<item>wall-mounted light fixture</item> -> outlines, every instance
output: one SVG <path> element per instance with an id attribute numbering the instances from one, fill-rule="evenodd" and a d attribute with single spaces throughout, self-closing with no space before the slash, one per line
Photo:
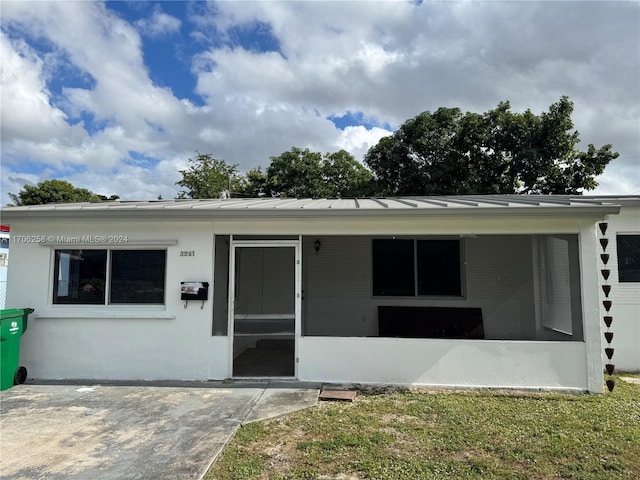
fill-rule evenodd
<path id="1" fill-rule="evenodd" d="M 319 239 L 316 239 L 314 245 L 314 247 L 316 255 L 317 255 L 320 249 L 321 245 L 321 243 Z"/>

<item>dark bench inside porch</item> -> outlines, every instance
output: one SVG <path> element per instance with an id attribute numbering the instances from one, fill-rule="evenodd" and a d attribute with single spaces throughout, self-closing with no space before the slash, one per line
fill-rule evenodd
<path id="1" fill-rule="evenodd" d="M 379 337 L 419 338 L 462 339 L 484 339 L 484 334 L 481 308 L 434 307 L 401 306 L 378 306 L 378 315 Z"/>

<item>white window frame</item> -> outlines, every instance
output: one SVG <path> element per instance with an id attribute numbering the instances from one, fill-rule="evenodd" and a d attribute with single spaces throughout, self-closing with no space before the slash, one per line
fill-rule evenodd
<path id="1" fill-rule="evenodd" d="M 97 309 L 127 307 L 128 308 L 149 308 L 160 307 L 165 308 L 167 303 L 167 292 L 168 248 L 155 245 L 144 245 L 124 246 L 120 248 L 113 248 L 103 245 L 87 248 L 86 245 L 72 244 L 70 245 L 56 245 L 51 248 L 51 262 L 48 301 L 49 306 L 56 308 L 88 308 Z M 164 281 L 163 288 L 163 303 L 111 303 L 111 272 L 112 260 L 111 251 L 122 251 L 120 250 L 132 251 L 136 250 L 145 251 L 153 250 L 158 251 L 163 251 L 165 255 Z M 64 250 L 85 250 L 106 251 L 105 281 L 104 294 L 105 298 L 103 303 L 56 303 L 54 297 L 55 293 L 56 271 L 56 251 L 61 251 Z"/>

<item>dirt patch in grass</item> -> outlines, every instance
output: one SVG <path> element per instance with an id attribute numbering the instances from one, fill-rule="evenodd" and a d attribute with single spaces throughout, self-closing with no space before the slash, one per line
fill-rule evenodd
<path id="1" fill-rule="evenodd" d="M 566 478 L 594 480 L 640 478 L 640 399 L 638 385 L 618 381 L 614 392 L 601 395 L 568 395 L 518 392 L 474 391 L 427 393 L 407 390 L 359 395 L 355 403 L 322 402 L 315 408 L 279 418 L 242 427 L 207 475 L 206 479 L 358 479 L 473 478 L 481 479 L 502 478 L 527 479 Z M 640 379 L 640 375 L 625 373 L 626 377 Z"/>

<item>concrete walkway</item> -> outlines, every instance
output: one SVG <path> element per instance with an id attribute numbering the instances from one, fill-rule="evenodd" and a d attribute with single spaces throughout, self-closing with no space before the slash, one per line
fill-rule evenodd
<path id="1" fill-rule="evenodd" d="M 21 385 L 0 393 L 0 475 L 1 479 L 24 480 L 45 479 L 49 480 L 98 479 L 115 480 L 200 479 L 240 425 L 312 406 L 317 402 L 319 386 L 294 383 L 262 383 L 228 384 L 206 382 L 200 383 L 132 386 L 98 385 Z"/>

